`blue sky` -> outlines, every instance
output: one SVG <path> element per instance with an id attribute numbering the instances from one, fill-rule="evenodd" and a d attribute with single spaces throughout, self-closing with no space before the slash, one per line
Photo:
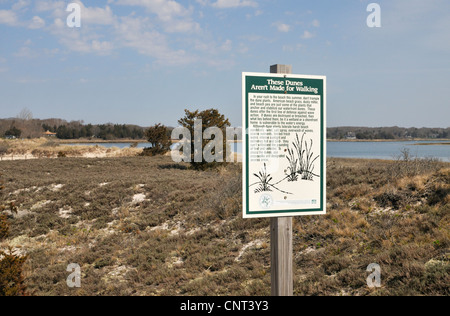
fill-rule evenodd
<path id="1" fill-rule="evenodd" d="M 399 0 L 377 1 L 381 8 L 381 28 L 369 28 L 366 23 L 368 3 L 375 1 L 355 0 L 338 1 L 266 0 L 114 0 L 94 1 L 0 0 L 0 117 L 15 117 L 24 108 L 28 108 L 36 118 L 62 118 L 68 120 L 83 120 L 87 123 L 127 123 L 148 126 L 158 123 L 175 126 L 186 110 L 217 108 L 229 118 L 233 126 L 241 126 L 241 72 L 268 72 L 271 64 L 291 64 L 296 74 L 326 75 L 328 82 L 328 126 L 361 126 L 450 127 L 450 0 Z M 73 2 L 81 5 L 81 28 L 67 27 L 67 5 Z"/>

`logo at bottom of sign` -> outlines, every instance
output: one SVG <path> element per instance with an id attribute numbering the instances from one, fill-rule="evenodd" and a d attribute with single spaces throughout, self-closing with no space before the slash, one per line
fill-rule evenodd
<path id="1" fill-rule="evenodd" d="M 273 200 L 272 196 L 268 194 L 265 194 L 261 196 L 259 200 L 259 205 L 264 209 L 269 209 L 273 204 Z"/>

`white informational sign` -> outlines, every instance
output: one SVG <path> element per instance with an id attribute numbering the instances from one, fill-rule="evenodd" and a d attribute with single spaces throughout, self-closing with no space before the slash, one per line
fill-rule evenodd
<path id="1" fill-rule="evenodd" d="M 249 73 L 243 73 L 243 125 L 245 132 L 243 138 L 243 218 L 278 217 L 325 214 L 326 210 L 326 77 L 320 76 Z"/>

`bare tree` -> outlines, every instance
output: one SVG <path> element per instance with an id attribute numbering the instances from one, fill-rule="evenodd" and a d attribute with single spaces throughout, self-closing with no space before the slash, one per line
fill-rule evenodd
<path id="1" fill-rule="evenodd" d="M 31 111 L 27 108 L 23 108 L 17 116 L 18 119 L 28 121 L 32 119 L 33 119 L 33 115 Z"/>

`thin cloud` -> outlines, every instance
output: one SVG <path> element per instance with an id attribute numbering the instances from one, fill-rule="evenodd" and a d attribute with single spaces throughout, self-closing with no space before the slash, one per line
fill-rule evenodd
<path id="1" fill-rule="evenodd" d="M 169 0 L 122 0 L 108 1 L 108 5 L 98 6 L 87 1 L 73 0 L 81 6 L 81 17 L 82 23 L 80 28 L 70 28 L 66 22 L 69 13 L 66 11 L 67 1 L 49 1 L 39 0 L 33 3 L 33 11 L 36 15 L 26 21 L 20 22 L 17 14 L 13 10 L 0 10 L 0 23 L 17 26 L 33 30 L 41 29 L 54 37 L 61 47 L 51 52 L 52 56 L 71 53 L 88 54 L 103 56 L 115 54 L 127 54 L 127 50 L 132 51 L 151 58 L 153 63 L 171 66 L 192 64 L 201 61 L 213 67 L 223 67 L 232 64 L 234 52 L 247 53 L 250 47 L 240 45 L 231 39 L 214 39 L 209 32 L 203 32 L 199 24 L 194 19 L 194 6 L 184 6 L 181 1 Z M 246 7 L 257 7 L 256 1 L 248 0 L 216 0 L 203 2 L 207 5 L 219 8 Z M 24 58 L 34 57 L 35 50 L 25 46 L 17 49 L 13 56 Z M 121 14 L 118 6 L 140 7 L 137 12 L 133 12 L 126 15 Z M 23 0 L 15 6 L 27 9 L 30 4 L 29 0 Z M 279 25 L 280 32 L 289 30 L 289 25 Z M 176 37 L 171 33 L 184 33 L 185 37 Z"/>
<path id="2" fill-rule="evenodd" d="M 30 5 L 30 1 L 28 0 L 20 0 L 16 2 L 12 7 L 12 9 L 17 11 L 25 8 L 29 6 Z"/>
<path id="3" fill-rule="evenodd" d="M 174 50 L 170 48 L 165 35 L 150 27 L 149 24 L 148 19 L 144 18 L 123 17 L 116 27 L 117 41 L 120 46 L 135 49 L 140 54 L 149 56 L 155 58 L 157 63 L 173 65 L 186 64 L 193 61 L 193 57 L 189 56 L 184 50 Z"/>
<path id="4" fill-rule="evenodd" d="M 82 23 L 85 24 L 109 25 L 113 25 L 115 21 L 115 17 L 111 9 L 108 5 L 104 8 L 98 7 L 87 7 L 80 1 L 74 1 L 81 6 Z"/>
<path id="5" fill-rule="evenodd" d="M 217 1 L 211 4 L 211 6 L 220 9 L 236 8 L 241 7 L 257 7 L 258 5 L 255 1 L 249 0 L 217 0 Z"/>
<path id="6" fill-rule="evenodd" d="M 18 52 L 14 53 L 15 58 L 16 57 L 23 58 L 30 58 L 34 57 L 34 54 L 32 52 L 30 47 L 24 46 L 25 47 L 21 47 Z"/>
<path id="7" fill-rule="evenodd" d="M 0 10 L 0 24 L 5 24 L 11 26 L 16 26 L 18 23 L 18 18 L 15 12 L 10 10 Z"/>
<path id="8" fill-rule="evenodd" d="M 284 32 L 286 33 L 290 31 L 291 27 L 288 25 L 284 23 L 278 22 L 271 24 L 276 27 L 279 32 Z"/>
<path id="9" fill-rule="evenodd" d="M 35 10 L 38 12 L 54 11 L 57 10 L 65 8 L 68 5 L 63 1 L 46 1 L 40 0 L 36 2 L 35 6 Z"/>
<path id="10" fill-rule="evenodd" d="M 315 34 L 312 33 L 306 30 L 305 30 L 301 37 L 303 39 L 310 39 L 316 36 L 315 35 Z"/>
<path id="11" fill-rule="evenodd" d="M 193 10 L 185 8 L 184 6 L 177 2 L 172 0 L 118 0 L 115 4 L 127 6 L 140 6 L 145 8 L 149 12 L 156 15 L 162 24 L 164 31 L 171 33 L 182 33 L 197 32 L 201 31 L 200 25 L 192 19 Z"/>
<path id="12" fill-rule="evenodd" d="M 28 26 L 29 29 L 39 29 L 45 27 L 46 24 L 44 20 L 38 16 L 34 16 Z"/>

